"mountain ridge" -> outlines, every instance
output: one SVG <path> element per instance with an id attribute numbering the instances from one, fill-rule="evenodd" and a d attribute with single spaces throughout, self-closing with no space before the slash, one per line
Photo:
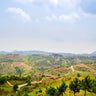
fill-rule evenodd
<path id="1" fill-rule="evenodd" d="M 71 56 L 76 55 L 74 56 L 79 55 L 95 55 L 96 53 L 96 51 L 93 52 L 89 54 L 85 53 L 87 54 L 82 54 L 68 53 L 59 52 L 57 53 L 53 52 L 41 51 L 36 50 L 22 51 L 18 51 L 16 50 L 11 52 L 5 51 L 0 51 L 0 54 L 13 54 L 26 55 L 30 55 L 37 54 L 44 55 L 48 55 L 59 54 L 63 56 Z"/>

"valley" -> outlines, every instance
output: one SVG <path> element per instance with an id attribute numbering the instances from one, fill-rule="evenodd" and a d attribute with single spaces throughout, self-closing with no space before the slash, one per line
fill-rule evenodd
<path id="1" fill-rule="evenodd" d="M 28 55 L 10 54 L 1 54 L 0 57 L 0 77 L 2 81 L 2 77 L 5 81 L 5 82 L 0 84 L 0 96 L 47 96 L 46 94 L 46 90 L 51 87 L 57 88 L 64 80 L 69 87 L 70 82 L 76 78 L 77 78 L 80 80 L 84 79 L 87 75 L 88 77 L 89 75 L 92 80 L 96 80 L 96 57 L 95 55 L 85 56 L 84 55 L 80 56 L 79 55 L 75 56 L 63 56 L 58 54 L 44 55 L 38 54 Z M 73 92 L 72 93 L 68 87 L 65 95 L 63 93 L 63 96 L 72 96 L 74 95 Z M 17 84 L 18 88 L 17 92 L 13 91 L 13 87 Z M 88 96 L 95 96 L 96 94 L 94 93 L 87 92 Z M 83 91 L 82 90 L 75 96 L 81 96 L 83 95 Z"/>

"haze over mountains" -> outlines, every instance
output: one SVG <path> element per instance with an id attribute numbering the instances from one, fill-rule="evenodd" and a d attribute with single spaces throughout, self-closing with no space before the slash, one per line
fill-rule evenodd
<path id="1" fill-rule="evenodd" d="M 81 54 L 67 53 L 57 53 L 44 51 L 33 50 L 31 51 L 15 51 L 17 50 L 10 52 L 4 51 L 0 51 L 0 54 L 15 54 L 24 55 L 28 55 L 37 54 L 46 55 L 59 54 L 64 56 L 68 56 L 79 55 L 95 55 L 96 53 L 96 51 L 95 51 L 90 54 Z"/>

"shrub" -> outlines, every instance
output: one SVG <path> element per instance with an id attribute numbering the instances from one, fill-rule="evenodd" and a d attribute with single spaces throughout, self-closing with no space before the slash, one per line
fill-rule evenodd
<path id="1" fill-rule="evenodd" d="M 39 89 L 39 92 L 42 93 L 42 91 L 43 90 Z"/>
<path id="2" fill-rule="evenodd" d="M 80 73 L 79 74 L 78 72 L 77 77 L 80 77 Z"/>
<path id="3" fill-rule="evenodd" d="M 16 92 L 18 89 L 18 85 L 14 85 L 13 88 L 14 91 Z"/>
<path id="4" fill-rule="evenodd" d="M 57 90 L 55 88 L 51 87 L 50 88 L 46 90 L 47 91 L 45 92 L 51 96 L 55 96 L 57 92 Z"/>

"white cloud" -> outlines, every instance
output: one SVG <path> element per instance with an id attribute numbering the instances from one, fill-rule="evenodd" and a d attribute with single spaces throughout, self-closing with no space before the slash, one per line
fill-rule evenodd
<path id="1" fill-rule="evenodd" d="M 81 15 L 86 17 L 87 15 L 87 17 L 92 15 L 94 14 L 90 14 L 83 11 L 82 8 L 78 8 L 80 9 L 78 10 L 80 14 Z"/>
<path id="2" fill-rule="evenodd" d="M 52 17 L 47 16 L 44 18 L 48 21 L 58 20 L 56 19 L 58 18 L 54 15 L 50 16 Z"/>
<path id="3" fill-rule="evenodd" d="M 20 8 L 8 8 L 8 10 L 7 8 L 8 12 L 13 13 L 17 16 L 19 16 L 24 22 L 28 22 L 32 20 L 31 19 L 29 15 Z"/>
<path id="4" fill-rule="evenodd" d="M 56 5 L 58 4 L 58 0 L 50 0 L 50 2 Z"/>
<path id="5" fill-rule="evenodd" d="M 80 16 L 78 14 L 74 13 L 73 13 L 69 15 L 63 14 L 59 16 L 52 15 L 51 17 L 47 16 L 44 18 L 48 21 L 50 21 L 57 20 L 61 22 L 71 23 L 75 23 L 78 18 L 79 20 Z"/>
<path id="6" fill-rule="evenodd" d="M 73 13 L 69 15 L 67 15 L 63 14 L 59 16 L 58 20 L 59 19 L 61 21 L 71 23 L 75 23 L 78 18 L 79 20 L 80 16 L 78 14 L 74 13 Z"/>
<path id="7" fill-rule="evenodd" d="M 12 0 L 20 3 L 27 3 L 34 2 L 36 0 Z"/>
<path id="8" fill-rule="evenodd" d="M 20 3 L 24 3 L 37 2 L 41 2 L 42 4 L 46 3 L 49 4 L 47 3 L 51 3 L 55 5 L 61 4 L 64 5 L 68 4 L 66 5 L 71 7 L 74 6 L 75 6 L 81 3 L 83 0 L 12 0 Z"/>
<path id="9" fill-rule="evenodd" d="M 82 0 L 50 0 L 50 2 L 56 5 L 61 4 L 69 6 L 67 7 L 71 7 L 74 6 L 72 7 L 76 6 L 82 2 Z"/>
<path id="10" fill-rule="evenodd" d="M 35 20 L 37 24 L 38 22 L 39 24 L 40 20 L 38 18 Z"/>

